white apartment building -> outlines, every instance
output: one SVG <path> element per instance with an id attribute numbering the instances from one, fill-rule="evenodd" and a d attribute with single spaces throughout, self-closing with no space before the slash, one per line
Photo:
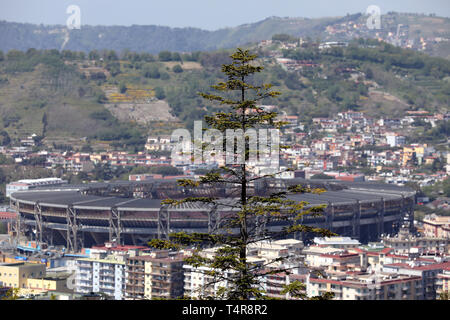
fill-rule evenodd
<path id="1" fill-rule="evenodd" d="M 67 184 L 67 181 L 59 178 L 43 178 L 41 179 L 25 179 L 12 182 L 6 185 L 6 196 L 9 197 L 12 193 L 20 191 L 27 190 L 39 187 L 51 186 L 55 186 Z"/>
<path id="2" fill-rule="evenodd" d="M 122 300 L 124 296 L 124 292 L 126 284 L 126 255 L 110 255 L 103 258 L 81 258 L 76 260 L 75 291 L 79 293 L 102 292 L 112 297 L 116 300 Z"/>
<path id="3" fill-rule="evenodd" d="M 392 147 L 402 146 L 406 144 L 406 138 L 403 136 L 396 133 L 387 133 L 386 136 L 386 142 Z"/>
<path id="4" fill-rule="evenodd" d="M 333 263 L 333 258 L 331 255 L 339 254 L 344 252 L 345 250 L 343 249 L 327 247 L 313 246 L 303 249 L 303 253 L 305 257 L 305 263 L 310 267 L 318 267 L 327 266 Z"/>
<path id="5" fill-rule="evenodd" d="M 195 298 L 211 296 L 216 296 L 219 292 L 220 288 L 227 288 L 229 284 L 227 279 L 231 278 L 235 272 L 235 270 L 231 270 L 223 272 L 223 270 L 216 270 L 206 266 L 196 267 L 186 264 L 183 266 L 184 272 L 184 291 L 186 297 Z M 214 257 L 219 247 L 215 247 L 201 251 L 200 255 L 210 259 Z M 249 263 L 262 265 L 266 260 L 257 257 L 247 256 L 247 262 Z M 213 271 L 218 271 L 220 274 L 220 279 L 214 278 L 210 273 Z M 265 289 L 263 282 L 261 289 Z"/>
<path id="6" fill-rule="evenodd" d="M 323 245 L 328 247 L 344 249 L 352 248 L 356 248 L 360 246 L 360 242 L 358 240 L 350 238 L 351 237 L 315 237 L 314 240 L 313 240 L 315 244 L 319 245 Z"/>

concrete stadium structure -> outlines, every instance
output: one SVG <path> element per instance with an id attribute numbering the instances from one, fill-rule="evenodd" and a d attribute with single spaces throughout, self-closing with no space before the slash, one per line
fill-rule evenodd
<path id="1" fill-rule="evenodd" d="M 178 199 L 190 196 L 214 196 L 227 202 L 231 200 L 228 188 L 217 187 L 189 189 L 178 186 L 175 180 L 151 180 L 137 182 L 125 181 L 110 183 L 95 183 L 79 185 L 69 185 L 57 188 L 45 188 L 13 193 L 10 198 L 10 206 L 20 213 L 16 228 L 20 232 L 40 242 L 45 242 L 51 245 L 65 245 L 68 251 L 74 252 L 94 244 L 101 244 L 107 241 L 116 241 L 123 244 L 142 244 L 153 238 L 168 238 L 170 232 L 219 232 L 222 222 L 230 212 L 229 207 L 207 205 L 194 203 L 172 206 L 162 204 L 162 200 L 167 198 Z M 277 179 L 266 179 L 253 186 L 253 194 L 266 195 L 271 192 L 285 190 L 290 185 L 299 184 L 324 188 L 326 192 L 319 194 L 297 194 L 288 197 L 297 201 L 306 201 L 312 206 L 323 204 L 327 206 L 322 216 L 314 217 L 308 215 L 302 216 L 301 224 L 326 228 L 342 236 L 350 236 L 364 243 L 378 240 L 381 235 L 395 232 L 405 219 L 409 221 L 412 228 L 413 210 L 415 199 L 415 192 L 410 189 L 387 184 L 338 182 L 329 180 Z M 260 227 L 273 231 L 278 231 L 292 223 L 292 221 L 265 222 L 261 220 Z M 303 238 L 307 235 L 297 233 L 296 237 Z"/>

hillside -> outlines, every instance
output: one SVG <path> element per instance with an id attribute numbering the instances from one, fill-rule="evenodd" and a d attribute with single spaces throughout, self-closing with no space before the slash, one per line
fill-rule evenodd
<path id="1" fill-rule="evenodd" d="M 176 127 L 191 127 L 194 121 L 219 108 L 201 99 L 197 93 L 211 90 L 209 86 L 223 79 L 219 66 L 229 61 L 229 51 L 221 51 L 185 54 L 163 51 L 156 56 L 145 53 L 126 52 L 119 55 L 115 51 L 92 52 L 88 55 L 78 52 L 50 50 L 46 51 L 29 50 L 25 52 L 12 51 L 0 56 L 0 131 L 5 131 L 13 139 L 20 139 L 33 133 L 60 144 L 71 139 L 80 139 L 84 137 L 94 144 L 141 149 L 147 134 L 163 133 L 168 135 Z M 272 83 L 275 90 L 283 92 L 279 98 L 262 100 L 262 104 L 279 106 L 278 111 L 301 116 L 302 121 L 307 124 L 315 117 L 328 116 L 344 110 L 360 110 L 373 117 L 400 117 L 408 110 L 424 109 L 433 112 L 447 112 L 450 108 L 450 61 L 372 40 L 355 40 L 346 47 L 321 49 L 317 41 L 300 42 L 298 38 L 290 38 L 285 41 L 271 40 L 264 45 L 252 45 L 247 47 L 259 55 L 258 63 L 265 67 L 263 72 L 250 79 L 256 83 Z"/>
<path id="2" fill-rule="evenodd" d="M 88 52 L 94 50 L 114 50 L 119 52 L 125 50 L 140 52 L 157 53 L 164 50 L 181 52 L 204 51 L 210 51 L 225 48 L 230 48 L 271 38 L 275 34 L 285 33 L 293 36 L 316 39 L 324 41 L 349 40 L 360 37 L 367 38 L 376 38 L 398 44 L 404 47 L 412 47 L 430 54 L 445 57 L 450 56 L 450 19 L 425 15 L 392 13 L 381 16 L 381 30 L 368 30 L 366 23 L 368 16 L 359 13 L 342 17 L 331 17 L 310 19 L 306 18 L 287 18 L 271 17 L 255 23 L 241 25 L 233 28 L 227 28 L 214 31 L 208 31 L 195 28 L 173 28 L 152 25 L 146 26 L 135 25 L 127 27 L 123 26 L 93 26 L 83 25 L 80 30 L 68 30 L 65 26 L 59 25 L 47 26 L 0 21 L 0 50 L 7 51 L 12 49 L 25 50 L 30 48 L 43 49 L 63 49 Z"/>
<path id="3" fill-rule="evenodd" d="M 111 114 L 107 113 L 100 99 L 104 94 L 101 89 L 91 81 L 87 81 L 81 72 L 75 67 L 66 62 L 57 50 L 45 53 L 34 50 L 29 51 L 25 54 L 19 51 L 10 52 L 4 61 L 0 63 L 0 113 L 1 117 L 0 128 L 8 133 L 11 139 L 20 139 L 32 134 L 47 138 L 57 137 L 62 144 L 71 138 L 93 137 L 105 131 L 106 128 L 115 127 L 129 133 L 134 130 L 134 124 L 125 122 L 121 125 Z"/>

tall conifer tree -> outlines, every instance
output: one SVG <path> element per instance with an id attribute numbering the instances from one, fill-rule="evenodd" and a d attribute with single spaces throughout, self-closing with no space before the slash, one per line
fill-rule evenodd
<path id="1" fill-rule="evenodd" d="M 290 199 L 287 195 L 297 193 L 320 193 L 325 190 L 299 185 L 293 185 L 284 190 L 277 190 L 271 193 L 272 188 L 256 191 L 255 184 L 265 183 L 285 170 L 258 175 L 251 171 L 245 160 L 238 164 L 227 164 L 202 176 L 199 180 L 183 179 L 179 180 L 179 185 L 188 188 L 212 188 L 220 186 L 228 190 L 226 198 L 210 196 L 200 197 L 187 197 L 183 199 L 166 199 L 164 205 L 172 206 L 197 202 L 212 208 L 220 208 L 231 213 L 220 217 L 220 227 L 212 233 L 197 233 L 189 234 L 185 232 L 172 233 L 169 240 L 153 239 L 149 244 L 158 248 L 179 248 L 186 245 L 199 244 L 199 249 L 185 261 L 196 268 L 207 267 L 202 269 L 212 280 L 205 286 L 223 283 L 228 283 L 218 289 L 215 296 L 200 296 L 204 298 L 247 300 L 253 298 L 264 298 L 265 294 L 261 286 L 261 278 L 269 274 L 290 271 L 285 268 L 268 268 L 268 265 L 282 260 L 271 261 L 264 265 L 250 263 L 247 255 L 249 246 L 263 240 L 279 239 L 300 232 L 312 232 L 324 235 L 334 235 L 329 230 L 307 226 L 300 224 L 301 218 L 305 214 L 320 215 L 325 206 L 311 206 L 305 201 L 300 202 Z M 263 68 L 255 63 L 256 56 L 247 50 L 238 49 L 231 55 L 232 63 L 222 65 L 222 71 L 226 76 L 226 81 L 210 86 L 221 94 L 199 93 L 203 98 L 227 107 L 221 112 L 205 117 L 205 121 L 211 128 L 219 130 L 226 137 L 227 130 L 241 130 L 245 144 L 244 152 L 239 155 L 239 148 L 231 150 L 232 157 L 237 158 L 241 155 L 247 161 L 254 151 L 244 133 L 249 129 L 272 128 L 280 129 L 285 123 L 277 120 L 277 113 L 258 106 L 258 102 L 266 98 L 275 97 L 281 94 L 271 90 L 271 84 L 254 85 L 250 83 L 253 74 L 260 72 Z M 264 226 L 277 221 L 291 221 L 282 231 L 270 231 Z M 216 254 L 212 257 L 205 257 L 200 251 L 206 245 L 217 246 Z M 302 286 L 298 282 L 286 288 L 287 292 L 291 290 L 296 294 Z M 225 138 L 223 147 L 229 143 Z M 228 148 L 225 153 L 231 154 Z"/>

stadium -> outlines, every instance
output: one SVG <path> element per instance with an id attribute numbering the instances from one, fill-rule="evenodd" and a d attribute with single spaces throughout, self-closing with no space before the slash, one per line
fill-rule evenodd
<path id="1" fill-rule="evenodd" d="M 76 252 L 82 248 L 113 241 L 123 244 L 141 245 L 153 238 L 167 239 L 171 232 L 216 232 L 220 229 L 221 223 L 230 213 L 228 207 L 214 206 L 209 204 L 191 203 L 174 206 L 165 205 L 161 201 L 168 198 L 175 199 L 194 196 L 213 196 L 226 201 L 230 200 L 230 191 L 222 187 L 213 187 L 189 189 L 178 186 L 176 180 L 160 179 L 141 181 L 126 181 L 45 187 L 12 193 L 10 197 L 10 206 L 20 213 L 16 227 L 18 231 L 39 242 L 44 242 L 50 245 L 65 245 L 68 251 Z M 300 184 L 304 186 L 325 188 L 326 192 L 319 194 L 306 193 L 289 196 L 290 199 L 307 202 L 312 206 L 323 204 L 327 206 L 322 216 L 303 216 L 301 223 L 308 226 L 323 227 L 343 236 L 350 236 L 364 243 L 378 240 L 382 234 L 395 233 L 404 220 L 408 220 L 412 228 L 413 210 L 415 199 L 415 192 L 410 189 L 392 185 L 367 182 L 346 182 L 333 180 L 273 179 L 265 179 L 251 187 L 253 194 L 266 195 L 271 192 L 284 191 L 289 185 Z M 279 221 L 262 225 L 268 230 L 277 231 L 289 225 L 293 221 Z M 297 234 L 296 237 L 305 240 L 305 234 Z"/>

